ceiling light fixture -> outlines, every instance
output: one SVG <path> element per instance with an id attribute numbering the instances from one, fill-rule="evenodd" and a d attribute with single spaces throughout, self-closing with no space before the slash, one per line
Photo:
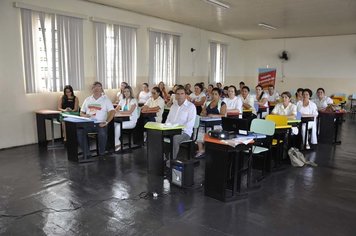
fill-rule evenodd
<path id="1" fill-rule="evenodd" d="M 223 8 L 228 9 L 231 7 L 229 5 L 221 2 L 217 0 L 206 0 L 204 1 L 210 4 L 214 4 L 213 5 Z"/>
<path id="2" fill-rule="evenodd" d="M 258 26 L 268 29 L 276 30 L 277 28 L 277 27 L 264 23 L 259 23 Z"/>

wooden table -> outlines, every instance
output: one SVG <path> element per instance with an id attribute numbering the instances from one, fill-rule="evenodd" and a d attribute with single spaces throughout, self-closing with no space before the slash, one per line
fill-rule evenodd
<path id="1" fill-rule="evenodd" d="M 89 128 L 94 126 L 94 121 L 90 120 L 81 119 L 77 118 L 68 117 L 64 119 L 66 129 L 67 145 L 66 144 L 67 154 L 68 160 L 78 162 L 85 162 L 90 161 L 87 156 L 78 154 L 78 146 L 79 146 L 77 133 L 78 129 L 84 129 Z M 114 124 L 113 120 L 108 124 L 107 129 L 107 133 L 108 137 L 106 146 L 106 150 L 110 152 L 114 150 L 114 135 Z"/>
<path id="2" fill-rule="evenodd" d="M 60 111 L 52 110 L 40 110 L 35 112 L 36 114 L 37 131 L 38 141 L 39 146 L 45 147 L 46 145 L 47 147 L 46 128 L 45 120 L 50 120 L 51 124 L 52 137 L 51 140 L 53 145 L 54 143 L 54 125 L 53 120 L 55 119 L 59 119 L 60 114 L 61 112 Z"/>
<path id="3" fill-rule="evenodd" d="M 205 133 L 207 132 L 207 128 L 211 128 L 213 130 L 215 125 L 221 125 L 222 121 L 222 118 L 220 117 L 201 117 L 200 120 L 200 126 L 203 127 L 204 127 Z"/>
<path id="4" fill-rule="evenodd" d="M 306 145 L 308 136 L 307 133 L 308 135 L 308 123 L 312 121 L 315 121 L 315 116 L 313 115 L 302 115 L 301 119 L 300 128 L 300 134 L 302 130 L 302 128 L 301 128 L 304 123 L 306 125 L 305 134 L 304 133 L 305 137 L 305 141 L 303 145 L 304 150 L 306 149 Z M 302 133 L 301 135 L 303 135 Z"/>
<path id="5" fill-rule="evenodd" d="M 235 147 L 226 144 L 221 140 L 213 138 L 206 134 L 204 138 L 206 154 L 205 173 L 205 178 L 204 193 L 205 195 L 224 202 L 241 199 L 247 197 L 247 191 L 242 191 L 242 169 L 244 165 L 244 158 L 241 154 L 241 151 L 245 150 L 249 150 L 250 156 L 252 149 L 252 143 L 246 145 L 244 144 L 240 144 Z M 228 178 L 230 170 L 232 173 L 232 179 Z"/>
<path id="6" fill-rule="evenodd" d="M 114 118 L 114 122 L 119 123 L 121 132 L 120 141 L 121 148 L 121 152 L 123 152 L 123 137 L 122 130 L 123 132 L 122 123 L 125 121 L 129 121 L 130 119 L 130 115 L 124 114 L 119 113 L 121 112 L 116 112 Z"/>
<path id="7" fill-rule="evenodd" d="M 164 175 L 164 137 L 170 138 L 170 152 L 172 155 L 173 149 L 173 136 L 177 134 L 181 134 L 184 126 L 177 126 L 173 127 L 165 126 L 165 124 L 153 122 L 147 122 L 144 128 L 146 128 L 147 132 L 147 161 L 148 165 L 147 166 L 148 173 L 157 175 L 162 176 Z"/>
<path id="8" fill-rule="evenodd" d="M 346 113 L 347 112 L 343 110 L 334 112 L 330 111 L 320 110 L 319 113 L 318 119 L 319 135 L 319 141 L 322 143 L 341 144 L 341 140 L 338 140 L 339 126 L 341 125 L 343 118 Z"/>

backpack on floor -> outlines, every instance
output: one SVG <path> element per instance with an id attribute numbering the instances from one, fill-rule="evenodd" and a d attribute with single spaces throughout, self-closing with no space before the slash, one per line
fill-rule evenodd
<path id="1" fill-rule="evenodd" d="M 310 165 L 315 167 L 318 165 L 315 163 L 310 161 L 306 161 L 305 157 L 304 157 L 303 153 L 302 153 L 298 150 L 300 149 L 294 148 L 293 147 L 289 149 L 288 154 L 290 158 L 292 166 L 297 167 L 303 167 L 305 165 Z"/>

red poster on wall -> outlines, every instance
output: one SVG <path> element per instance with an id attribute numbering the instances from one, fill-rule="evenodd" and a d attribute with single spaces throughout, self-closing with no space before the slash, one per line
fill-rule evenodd
<path id="1" fill-rule="evenodd" d="M 259 84 L 265 89 L 269 88 L 268 87 L 268 85 L 271 85 L 275 86 L 276 70 L 275 68 L 259 68 L 258 83 Z"/>

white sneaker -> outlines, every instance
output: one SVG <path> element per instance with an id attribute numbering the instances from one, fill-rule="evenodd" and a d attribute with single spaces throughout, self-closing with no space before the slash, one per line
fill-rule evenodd
<path id="1" fill-rule="evenodd" d="M 309 150 L 311 148 L 309 144 L 306 144 L 306 149 Z"/>
<path id="2" fill-rule="evenodd" d="M 115 148 L 116 153 L 117 152 L 121 150 L 121 145 L 116 145 Z"/>

